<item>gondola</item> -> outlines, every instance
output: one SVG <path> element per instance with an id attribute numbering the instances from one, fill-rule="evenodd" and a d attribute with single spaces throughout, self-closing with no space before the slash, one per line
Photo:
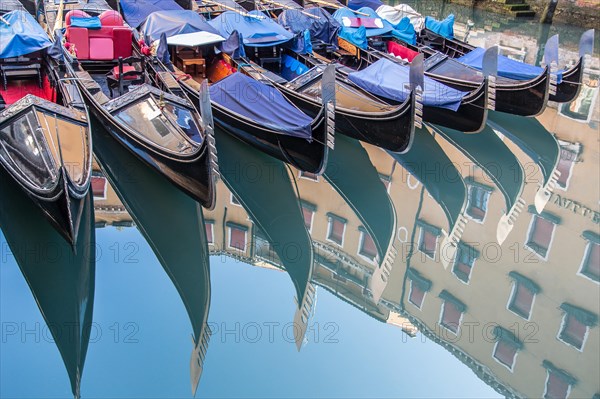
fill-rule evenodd
<path id="1" fill-rule="evenodd" d="M 585 55 L 592 54 L 594 39 L 594 28 L 587 31 L 581 36 L 579 50 L 579 57 L 576 63 L 568 69 L 560 71 L 560 82 L 554 82 L 555 88 L 549 92 L 549 100 L 560 103 L 570 102 L 576 98 L 580 91 L 582 83 Z M 425 27 L 418 35 L 418 42 L 422 45 L 429 47 L 450 58 L 474 68 L 481 70 L 480 54 L 483 50 L 453 37 L 445 37 Z M 519 62 L 500 55 L 500 61 L 506 64 L 506 69 L 499 69 L 499 76 L 513 81 L 522 81 L 524 85 L 532 74 L 541 73 L 543 68 Z M 526 68 L 525 75 L 517 77 L 512 68 Z M 558 62 L 558 58 L 552 61 Z M 503 109 L 496 108 L 500 111 Z"/>
<path id="2" fill-rule="evenodd" d="M 463 91 L 471 91 L 478 87 L 485 79 L 485 74 L 426 46 L 414 45 L 406 42 L 405 32 L 394 28 L 386 21 L 382 19 L 370 8 L 363 7 L 354 11 L 346 8 L 335 11 L 334 16 L 341 24 L 348 20 L 356 20 L 358 16 L 357 12 L 370 17 L 362 17 L 360 24 L 368 24 L 371 20 L 383 25 L 383 28 L 366 28 L 366 36 L 363 40 L 362 46 L 357 44 L 356 39 L 346 40 L 342 47 L 352 48 L 356 55 L 364 60 L 378 60 L 384 58 L 396 60 L 398 62 L 409 63 L 420 53 L 425 57 L 425 75 L 455 89 Z M 536 76 L 530 79 L 522 81 L 496 76 L 490 87 L 490 97 L 494 100 L 492 109 L 511 114 L 525 116 L 535 116 L 540 114 L 546 107 L 550 90 L 550 70 L 547 66 Z M 348 39 L 359 29 L 353 26 L 341 28 L 340 35 Z M 406 30 L 415 33 L 412 25 L 406 24 Z M 551 51 L 547 50 L 547 54 L 555 54 Z M 398 61 L 398 57 L 406 61 Z"/>
<path id="3" fill-rule="evenodd" d="M 14 2 L 15 9 L 3 15 L 0 21 L 0 33 L 3 37 L 0 58 L 0 164 L 14 180 L 42 210 L 45 216 L 69 243 L 75 248 L 83 207 L 83 202 L 89 190 L 91 177 L 92 144 L 88 115 L 83 103 L 65 96 L 63 90 L 69 90 L 75 99 L 79 94 L 76 85 L 66 83 L 56 89 L 58 62 L 48 54 L 56 56 L 57 52 L 45 31 L 30 14 Z"/>
<path id="4" fill-rule="evenodd" d="M 315 259 L 311 238 L 307 230 L 296 187 L 292 183 L 285 164 L 279 161 L 273 162 L 269 157 L 254 149 L 249 147 L 217 128 L 217 144 L 223 171 L 223 181 L 227 187 L 236 197 L 251 219 L 256 229 L 269 243 L 277 258 L 292 280 L 296 295 L 294 319 L 294 337 L 297 349 L 301 349 L 308 326 L 309 318 L 315 303 L 315 287 L 312 281 L 313 266 Z M 251 167 L 263 171 L 268 171 L 251 178 L 247 174 L 238 172 Z"/>
<path id="5" fill-rule="evenodd" d="M 11 266 L 13 256 L 31 292 L 45 324 L 41 328 L 44 333 L 42 344 L 53 343 L 57 348 L 67 373 L 73 398 L 79 399 L 86 357 L 92 329 L 95 285 L 96 251 L 93 198 L 91 190 L 81 199 L 81 221 L 74 244 L 66 242 L 53 224 L 48 221 L 15 181 L 13 177 L 0 168 L 0 227 L 11 254 L 6 264 L 3 260 L 3 266 Z M 31 369 L 26 368 L 29 373 L 13 374 L 15 379 L 28 379 L 31 375 Z M 52 361 L 57 358 L 54 354 L 43 367 L 54 368 L 60 366 Z M 18 345 L 23 357 L 31 355 L 25 345 Z M 26 324 L 25 315 L 19 315 Z M 25 295 L 20 295 L 20 299 L 25 300 Z M 62 387 L 57 380 L 52 382 Z M 32 253 L 32 249 L 43 249 L 36 251 Z M 27 392 L 21 392 L 27 397 Z M 36 331 L 40 331 L 39 324 Z"/>
<path id="6" fill-rule="evenodd" d="M 385 76 L 391 81 L 390 89 L 372 91 L 373 86 L 379 86 L 378 81 L 368 85 L 359 84 L 348 77 L 357 69 L 365 69 L 378 60 L 375 56 L 381 55 L 384 59 L 384 53 L 361 54 L 363 50 L 336 36 L 335 20 L 331 23 L 331 27 L 325 31 L 334 33 L 318 34 L 325 29 L 321 26 L 331 20 L 331 16 L 319 8 L 310 8 L 303 11 L 292 9 L 284 9 L 277 19 L 284 25 L 293 30 L 309 25 L 311 31 L 316 31 L 315 36 L 322 39 L 312 41 L 313 54 L 296 54 L 295 56 L 301 64 L 313 67 L 334 62 L 339 65 L 338 72 L 342 80 L 354 87 L 374 94 L 384 102 L 396 105 L 407 98 L 408 91 L 403 86 L 410 86 L 409 78 L 411 69 L 422 70 L 420 65 L 416 68 L 399 64 L 392 56 L 382 61 L 386 67 L 380 65 L 377 71 L 373 73 L 372 79 L 378 79 Z M 470 133 L 476 133 L 483 128 L 487 116 L 486 109 L 488 104 L 487 93 L 487 81 L 484 79 L 479 86 L 465 94 L 453 93 L 462 97 L 459 105 L 454 109 L 437 106 L 431 102 L 425 100 L 416 108 L 422 108 L 422 114 L 423 120 Z M 428 86 L 425 91 L 429 93 L 426 97 L 432 98 L 432 86 L 436 86 L 435 90 L 439 91 L 435 96 L 439 98 L 450 95 L 453 90 L 449 87 L 424 79 Z M 329 45 L 328 40 L 337 41 L 340 47 Z M 320 19 L 309 18 L 301 13 L 310 14 Z M 389 68 L 390 63 L 394 63 L 394 73 Z M 337 47 L 336 51 L 330 50 Z M 298 21 L 304 22 L 299 25 Z"/>
<path id="7" fill-rule="evenodd" d="M 416 103 L 413 92 L 402 102 L 393 105 L 365 91 L 338 75 L 336 82 L 336 102 L 335 119 L 337 132 L 383 148 L 390 151 L 402 153 L 409 149 L 414 132 Z M 251 39 L 243 39 L 244 43 L 252 53 L 236 60 L 243 72 L 257 79 L 266 81 L 273 85 L 292 102 L 310 116 L 316 116 L 321 108 L 321 83 L 324 65 L 312 65 L 310 72 L 305 65 L 299 64 L 298 53 L 284 46 L 290 42 L 272 50 L 273 54 L 265 56 L 265 49 L 257 49 Z M 282 34 L 280 27 L 265 18 L 263 14 L 255 11 L 241 17 L 230 11 L 210 22 L 225 36 L 230 36 L 235 28 L 244 38 L 250 38 L 256 29 L 270 30 L 274 33 Z M 315 19 L 304 18 L 303 27 L 295 26 L 300 30 L 308 29 Z M 222 4 L 228 8 L 240 7 L 230 1 L 218 0 L 214 4 Z M 290 9 L 294 3 L 289 0 L 283 0 L 275 4 Z M 313 16 L 324 21 L 327 15 L 324 11 L 320 16 Z M 244 18 L 244 23 L 234 23 L 233 18 Z M 204 14 L 208 11 L 202 8 L 197 11 Z M 277 62 L 264 62 L 266 57 Z M 300 23 L 294 14 L 295 22 Z M 265 2 L 267 6 L 273 4 Z"/>
<path id="8" fill-rule="evenodd" d="M 398 251 L 394 245 L 397 227 L 397 218 L 395 209 L 385 186 L 381 181 L 378 171 L 373 165 L 365 148 L 358 141 L 344 137 L 337 140 L 336 149 L 330 158 L 328 167 L 324 174 L 325 179 L 340 195 L 361 221 L 363 227 L 376 248 L 377 255 L 374 259 L 376 266 L 368 285 L 374 302 L 378 303 L 388 282 Z"/>
<path id="9" fill-rule="evenodd" d="M 468 221 L 465 215 L 467 203 L 467 195 L 468 191 L 465 182 L 456 166 L 443 150 L 434 136 L 424 127 L 416 134 L 413 148 L 406 154 L 389 154 L 421 183 L 431 196 L 441 207 L 448 221 L 448 232 L 443 231 L 439 233 L 444 233 L 445 237 L 440 246 L 441 262 L 445 268 L 454 261 L 458 246 Z M 428 171 L 440 167 L 444 172 L 444 178 L 433 175 Z"/>
<path id="10" fill-rule="evenodd" d="M 48 29 L 64 26 L 66 42 L 62 49 L 65 59 L 65 79 L 75 81 L 81 90 L 84 99 L 92 114 L 114 138 L 156 171 L 165 176 L 175 185 L 205 207 L 212 208 L 215 202 L 213 143 L 210 129 L 205 129 L 210 122 L 199 117 L 194 106 L 188 99 L 170 94 L 151 85 L 144 67 L 145 59 L 132 45 L 132 30 L 124 24 L 123 18 L 115 11 L 110 9 L 104 0 L 96 0 L 82 5 L 69 5 L 69 10 L 62 19 L 64 4 L 45 3 L 44 15 Z"/>
<path id="11" fill-rule="evenodd" d="M 114 140 L 105 131 L 100 130 L 96 136 L 95 151 L 101 167 L 119 197 L 175 287 L 185 307 L 193 330 L 192 343 L 193 347 L 190 363 L 190 375 L 192 394 L 196 393 L 202 372 L 210 335 L 210 329 L 207 323 L 209 313 L 211 289 L 209 253 L 202 209 L 195 201 L 172 185 L 166 179 L 152 171 Z"/>
<path id="12" fill-rule="evenodd" d="M 146 29 L 151 22 L 147 21 L 142 29 L 145 44 L 149 45 L 168 33 L 167 43 L 172 42 L 172 65 L 166 62 L 161 62 L 156 58 L 146 64 L 151 76 L 155 76 L 159 73 L 168 72 L 179 82 L 185 91 L 199 106 L 200 101 L 199 88 L 205 74 L 211 84 L 210 89 L 212 110 L 216 125 L 239 139 L 272 156 L 302 170 L 319 174 L 324 170 L 329 150 L 334 146 L 335 123 L 333 109 L 333 89 L 328 96 L 323 96 L 318 114 L 313 116 L 307 115 L 282 95 L 272 84 L 255 80 L 241 73 L 236 73 L 237 57 L 232 57 L 224 53 L 215 54 L 212 51 L 201 58 L 198 54 L 207 43 L 205 34 L 210 33 L 217 36 L 214 29 L 195 12 L 171 9 L 169 18 L 183 23 L 153 25 L 153 29 Z M 130 14 L 125 1 L 122 8 L 126 18 L 133 25 L 145 20 L 151 15 L 136 7 L 140 2 L 131 3 L 131 8 L 134 12 Z M 187 64 L 192 60 L 201 59 L 205 63 L 201 68 L 203 72 L 198 72 L 195 66 L 193 75 L 188 74 Z M 174 39 L 193 40 L 184 42 L 195 51 L 179 51 L 175 48 Z M 182 28 L 191 25 L 205 27 L 186 36 Z M 160 18 L 161 14 L 154 13 L 149 17 Z"/>

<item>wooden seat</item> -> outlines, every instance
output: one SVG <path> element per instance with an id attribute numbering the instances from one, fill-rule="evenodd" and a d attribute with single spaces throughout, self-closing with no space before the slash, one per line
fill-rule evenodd
<path id="1" fill-rule="evenodd" d="M 206 64 L 205 59 L 201 57 L 187 58 L 181 58 L 179 56 L 177 60 L 180 65 L 181 70 L 185 73 L 189 73 L 188 68 L 194 66 L 194 75 L 200 75 L 203 77 L 205 76 L 206 68 Z"/>
<path id="2" fill-rule="evenodd" d="M 37 78 L 39 87 L 42 88 L 43 83 L 41 69 L 41 64 L 37 62 L 15 60 L 6 62 L 6 59 L 0 66 L 0 74 L 4 90 L 7 90 L 8 78 L 18 78 L 16 79 L 35 77 Z"/>
<path id="3" fill-rule="evenodd" d="M 119 57 L 117 66 L 107 74 L 107 81 L 111 96 L 113 96 L 113 90 L 117 87 L 119 95 L 124 95 L 125 89 L 132 85 L 144 84 L 144 58 L 129 57 L 125 59 Z M 141 71 L 137 70 L 134 65 L 137 63 L 141 64 Z"/>

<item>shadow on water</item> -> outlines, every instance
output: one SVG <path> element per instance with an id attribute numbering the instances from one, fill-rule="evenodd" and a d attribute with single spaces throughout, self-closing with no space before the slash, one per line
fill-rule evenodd
<path id="1" fill-rule="evenodd" d="M 0 170 L 0 186 L 2 190 L 0 198 L 0 226 L 20 269 L 28 284 L 44 319 L 58 348 L 68 373 L 73 394 L 77 399 L 80 394 L 80 385 L 91 331 L 95 286 L 95 264 L 96 252 L 93 201 L 91 192 L 84 199 L 81 222 L 75 248 L 71 246 L 44 217 L 40 210 L 22 190 L 14 184 L 4 170 Z"/>
<path id="2" fill-rule="evenodd" d="M 107 178 L 135 222 L 137 227 L 149 244 L 163 268 L 176 288 L 187 311 L 193 330 L 193 349 L 190 366 L 192 391 L 195 393 L 201 375 L 210 333 L 207 324 L 210 302 L 210 275 L 208 245 L 202 209 L 200 205 L 161 176 L 134 157 L 99 127 L 95 129 L 95 153 Z"/>

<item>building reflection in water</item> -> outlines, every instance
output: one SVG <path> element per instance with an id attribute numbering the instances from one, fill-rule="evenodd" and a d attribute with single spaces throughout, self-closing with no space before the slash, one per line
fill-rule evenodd
<path id="1" fill-rule="evenodd" d="M 416 179 L 396 158 L 377 148 L 363 144 L 371 164 L 347 161 L 343 163 L 351 175 L 359 168 L 371 168 L 394 205 L 396 215 L 395 232 L 388 237 L 394 245 L 379 244 L 379 248 L 386 248 L 382 256 L 371 235 L 386 236 L 377 230 L 378 215 L 366 216 L 361 196 L 370 195 L 358 184 L 342 188 L 334 184 L 336 176 L 330 168 L 330 176 L 316 176 L 290 169 L 285 176 L 297 189 L 304 224 L 312 239 L 313 259 L 310 282 L 377 320 L 399 327 L 412 338 L 419 332 L 442 346 L 471 368 L 476 375 L 502 394 L 511 397 L 593 397 L 599 390 L 597 374 L 600 369 L 598 323 L 600 242 L 598 202 L 600 187 L 589 176 L 597 176 L 599 162 L 597 113 L 580 118 L 566 117 L 562 109 L 551 107 L 538 120 L 546 139 L 555 138 L 561 150 L 551 160 L 560 174 L 549 200 L 538 214 L 534 204 L 536 195 L 546 179 L 540 168 L 540 159 L 549 156 L 510 140 L 496 128 L 495 133 L 504 146 L 517 158 L 520 168 L 509 157 L 492 168 L 482 162 L 482 152 L 459 150 L 450 136 L 428 131 L 418 133 L 430 134 L 464 181 L 464 205 L 459 213 L 468 221 L 452 258 L 442 262 L 445 253 L 442 247 L 449 222 L 444 193 L 436 192 L 443 184 L 449 165 L 428 163 L 429 153 L 418 154 L 428 172 Z M 222 180 L 218 185 L 218 205 L 213 211 L 204 211 L 206 236 L 211 255 L 233 257 L 254 266 L 286 272 L 286 260 L 276 248 L 282 243 L 270 238 L 259 225 L 275 226 L 278 222 L 275 214 L 251 212 L 258 221 L 252 219 L 245 207 L 257 193 L 240 188 L 238 181 L 235 195 Z M 133 222 L 109 187 L 95 184 L 97 222 L 127 225 Z M 524 207 L 501 246 L 497 241 L 497 227 L 510 204 L 509 198 L 523 198 Z M 398 252 L 380 299 L 374 301 L 370 280 L 392 250 Z M 520 174 L 524 175 L 524 186 L 520 187 Z M 274 165 L 261 166 L 273 172 Z M 506 192 L 512 178 L 515 186 Z M 299 206 L 291 201 L 286 207 Z"/>

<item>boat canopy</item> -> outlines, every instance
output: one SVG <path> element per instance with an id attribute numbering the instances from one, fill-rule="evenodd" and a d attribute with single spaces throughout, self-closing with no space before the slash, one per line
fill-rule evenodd
<path id="1" fill-rule="evenodd" d="M 316 8 L 309 8 L 303 11 L 294 9 L 288 9 L 283 11 L 278 18 L 279 23 L 287 29 L 297 34 L 301 33 L 308 30 L 313 41 L 320 41 L 329 44 L 335 43 L 337 34 L 341 26 L 339 22 L 333 18 L 331 14 L 322 8 L 314 7 Z M 316 16 L 319 19 L 306 16 L 303 12 Z"/>
<path id="2" fill-rule="evenodd" d="M 356 10 L 358 14 L 348 8 L 343 8 L 336 11 L 332 16 L 342 25 L 338 35 L 346 40 L 363 49 L 367 49 L 368 45 L 367 38 L 375 36 L 389 35 L 411 44 L 416 44 L 416 32 L 408 17 L 402 18 L 398 24 L 394 26 L 386 20 L 381 18 L 373 9 L 367 7 L 363 7 Z M 367 18 L 361 14 L 369 14 Z"/>
<path id="3" fill-rule="evenodd" d="M 3 15 L 4 21 L 0 21 L 0 59 L 16 57 L 32 53 L 47 48 L 52 44 L 47 34 L 44 30 L 27 11 L 21 10 L 15 10 Z"/>
<path id="4" fill-rule="evenodd" d="M 127 23 L 134 28 L 138 28 L 148 17 L 151 14 L 158 11 L 177 10 L 181 11 L 184 9 L 173 0 L 121 0 L 120 3 L 122 12 Z"/>
<path id="5" fill-rule="evenodd" d="M 165 10 L 151 13 L 147 18 L 140 29 L 142 34 L 149 43 L 159 39 L 163 32 L 167 37 L 167 43 L 174 44 L 185 45 L 180 43 L 171 43 L 170 39 L 174 39 L 174 36 L 186 36 L 189 34 L 196 34 L 191 42 L 194 43 L 203 38 L 198 33 L 205 33 L 219 36 L 217 42 L 225 40 L 222 36 L 219 35 L 218 31 L 207 22 L 205 18 L 194 11 L 188 10 Z M 198 44 L 185 44 L 195 46 L 210 43 L 201 43 L 202 39 Z M 208 39 L 211 35 L 203 35 Z M 179 38 L 180 41 L 186 38 Z"/>
<path id="6" fill-rule="evenodd" d="M 360 87 L 376 95 L 395 101 L 402 102 L 406 100 L 410 94 L 409 83 L 409 67 L 397 63 L 386 59 L 381 59 L 363 70 L 349 74 L 349 79 Z M 454 89 L 425 76 L 424 78 L 423 101 L 424 105 L 450 109 L 456 112 L 459 107 L 462 99 L 467 93 Z"/>
<path id="7" fill-rule="evenodd" d="M 210 86 L 210 99 L 216 103 L 281 134 L 306 139 L 312 142 L 312 119 L 305 114 L 292 104 L 274 87 L 257 81 L 241 73 L 237 72 Z"/>
<path id="8" fill-rule="evenodd" d="M 221 14 L 216 18 L 209 22 L 219 33 L 222 37 L 229 37 L 235 29 L 242 36 L 244 45 L 252 47 L 268 47 L 273 46 L 287 42 L 294 38 L 293 34 L 264 14 L 255 10 L 248 13 L 249 15 L 245 16 L 233 11 L 228 11 Z"/>
<path id="9" fill-rule="evenodd" d="M 498 75 L 502 77 L 518 80 L 531 80 L 543 73 L 544 68 L 528 64 L 514 60 L 502 55 L 498 55 Z M 483 57 L 486 50 L 483 48 L 477 48 L 472 51 L 457 59 L 460 62 L 476 69 L 481 70 L 482 68 Z M 558 71 L 556 74 L 558 84 L 562 81 L 562 71 Z"/>

